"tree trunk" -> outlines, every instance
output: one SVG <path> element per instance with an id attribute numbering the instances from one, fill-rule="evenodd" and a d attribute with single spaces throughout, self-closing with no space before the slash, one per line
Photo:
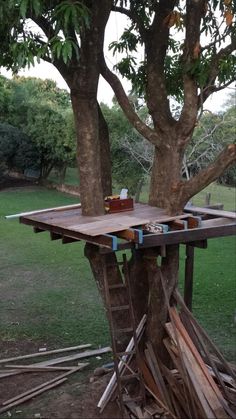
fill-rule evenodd
<path id="1" fill-rule="evenodd" d="M 182 194 L 182 181 L 181 177 L 183 154 L 181 150 L 173 146 L 167 147 L 155 148 L 154 158 L 152 170 L 150 186 L 149 203 L 151 205 L 167 209 L 168 213 L 175 215 L 182 211 L 185 204 Z"/>
<path id="2" fill-rule="evenodd" d="M 82 93 L 80 88 L 79 92 L 71 90 L 71 94 L 73 110 L 75 117 L 75 123 L 78 147 L 77 148 L 77 157 L 79 170 L 81 202 L 83 215 L 94 216 L 99 215 L 104 213 L 104 205 L 102 183 L 101 163 L 100 154 L 100 148 L 98 130 L 98 113 L 96 95 L 92 95 L 90 96 Z"/>
<path id="3" fill-rule="evenodd" d="M 112 187 L 111 166 L 111 157 L 110 148 L 109 135 L 108 126 L 100 107 L 98 103 L 99 138 L 100 150 L 101 169 L 103 197 L 108 196 L 112 194 Z"/>
<path id="4" fill-rule="evenodd" d="M 165 256 L 161 257 L 161 261 L 157 262 L 160 257 L 161 251 L 160 247 L 152 249 L 133 250 L 129 263 L 129 270 L 131 290 L 131 296 L 134 310 L 136 326 L 145 312 L 148 316 L 147 320 L 146 335 L 147 339 L 151 342 L 155 351 L 161 358 L 165 362 L 168 358 L 162 341 L 165 334 L 164 326 L 168 319 L 168 308 L 163 289 L 162 280 L 169 300 L 177 284 L 178 278 L 179 249 L 178 245 L 167 246 Z M 110 253 L 105 255 L 101 255 L 97 246 L 93 245 L 87 243 L 85 247 L 85 255 L 89 260 L 92 271 L 99 290 L 106 308 L 106 301 L 104 287 L 104 274 L 103 265 L 107 265 L 108 278 L 110 284 L 115 284 L 121 282 L 121 273 L 118 268 L 109 265 L 116 263 L 116 257 L 115 253 Z M 111 302 L 112 306 L 125 305 L 128 303 L 127 295 L 123 289 L 116 289 L 110 292 Z M 127 311 L 117 312 L 114 318 L 114 323 L 117 328 L 127 327 L 128 324 Z M 120 350 L 124 349 L 128 342 L 129 338 L 121 335 L 119 339 Z"/>

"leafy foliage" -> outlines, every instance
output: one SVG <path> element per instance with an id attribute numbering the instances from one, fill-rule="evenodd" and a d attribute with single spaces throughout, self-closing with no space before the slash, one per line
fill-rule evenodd
<path id="1" fill-rule="evenodd" d="M 38 151 L 36 145 L 31 141 L 30 137 L 25 134 L 20 130 L 13 126 L 5 123 L 0 123 L 0 163 L 1 161 L 0 171 L 4 172 L 6 170 L 16 170 L 22 172 L 26 169 L 30 168 L 32 169 L 37 168 L 38 164 Z"/>
<path id="2" fill-rule="evenodd" d="M 199 88 L 203 89 L 209 81 L 211 66 L 218 49 L 225 43 L 227 45 L 230 41 L 235 42 L 235 24 L 236 2 L 231 0 L 213 0 L 205 3 L 201 25 L 201 38 L 200 42 L 196 42 L 192 52 L 193 60 L 184 62 L 185 50 L 186 14 L 186 2 L 176 2 L 174 9 L 166 15 L 162 24 L 170 29 L 169 38 L 169 42 L 165 58 L 165 83 L 168 94 L 180 102 L 183 100 L 183 88 L 182 77 L 184 73 L 190 74 L 197 82 Z M 124 77 L 128 78 L 132 83 L 132 91 L 140 95 L 144 95 L 147 81 L 147 66 L 145 50 L 143 52 L 141 49 L 147 36 L 151 36 L 154 14 L 158 12 L 159 2 L 153 1 L 139 1 L 126 2 L 121 0 L 114 3 L 128 13 L 130 18 L 130 24 L 124 31 L 119 40 L 111 43 L 110 46 L 114 53 L 117 52 L 124 54 L 115 67 L 120 73 Z M 234 81 L 236 74 L 235 55 L 222 54 L 220 61 L 220 70 L 217 79 L 218 87 L 222 86 L 231 80 Z M 144 59 L 137 60 L 137 49 Z M 136 80 L 135 73 L 138 75 Z M 203 46 L 199 43 L 202 42 Z"/>
<path id="3" fill-rule="evenodd" d="M 15 153 L 19 156 L 18 145 L 21 144 L 22 153 L 26 156 L 23 167 L 19 159 L 6 160 L 6 164 L 9 169 L 14 166 L 20 170 L 27 167 L 35 167 L 40 168 L 42 177 L 47 177 L 53 168 L 61 169 L 75 162 L 75 149 L 76 145 L 74 125 L 72 115 L 69 96 L 67 92 L 57 88 L 55 83 L 49 80 L 44 81 L 32 78 L 26 79 L 22 77 L 16 77 L 12 81 L 2 78 L 2 82 L 0 88 L 0 105 L 5 111 L 1 115 L 1 120 L 13 125 L 12 129 L 7 131 L 8 135 L 4 134 L 4 142 L 1 143 L 1 153 L 7 148 L 7 143 L 11 144 L 11 155 Z M 26 144 L 28 144 L 29 149 L 29 153 L 25 152 Z M 16 133 L 11 136 L 10 133 Z"/>

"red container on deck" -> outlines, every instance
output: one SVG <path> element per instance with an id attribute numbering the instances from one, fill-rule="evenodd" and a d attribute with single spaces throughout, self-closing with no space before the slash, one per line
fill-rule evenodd
<path id="1" fill-rule="evenodd" d="M 122 199 L 118 198 L 112 199 L 113 198 L 109 198 L 105 199 L 105 208 L 107 213 L 116 213 L 125 211 L 129 211 L 134 209 L 133 199 L 131 198 Z"/>

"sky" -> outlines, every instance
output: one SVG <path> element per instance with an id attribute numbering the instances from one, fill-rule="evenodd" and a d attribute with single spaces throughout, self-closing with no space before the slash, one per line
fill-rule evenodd
<path id="1" fill-rule="evenodd" d="M 112 52 L 108 51 L 108 46 L 113 40 L 118 40 L 122 32 L 126 25 L 127 19 L 123 16 L 112 13 L 107 25 L 105 37 L 105 47 L 107 64 L 111 69 L 118 62 L 118 55 L 113 56 Z M 28 69 L 19 71 L 19 75 L 27 77 L 35 77 L 43 79 L 51 79 L 56 82 L 59 88 L 68 89 L 66 82 L 64 80 L 56 68 L 51 64 L 41 61 L 39 65 L 36 61 L 35 67 Z M 204 108 L 212 112 L 220 112 L 223 108 L 226 101 L 230 93 L 235 92 L 235 86 L 232 85 L 225 89 L 212 95 L 204 104 Z M 110 106 L 112 103 L 112 99 L 114 95 L 112 90 L 110 87 L 102 77 L 100 77 L 98 92 L 98 98 L 99 102 L 103 102 Z M 129 82 L 124 79 L 123 78 L 122 83 L 127 93 L 129 92 L 130 86 Z M 1 67 L 0 72 L 3 75 L 10 78 L 12 73 Z"/>

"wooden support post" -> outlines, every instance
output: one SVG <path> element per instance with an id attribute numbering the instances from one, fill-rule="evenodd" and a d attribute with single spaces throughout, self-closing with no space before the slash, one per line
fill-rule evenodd
<path id="1" fill-rule="evenodd" d="M 192 302 L 193 286 L 193 282 L 194 262 L 194 246 L 192 246 L 188 244 L 186 244 L 186 252 L 185 269 L 185 273 L 184 294 L 184 300 L 186 305 L 191 312 L 192 310 Z"/>

